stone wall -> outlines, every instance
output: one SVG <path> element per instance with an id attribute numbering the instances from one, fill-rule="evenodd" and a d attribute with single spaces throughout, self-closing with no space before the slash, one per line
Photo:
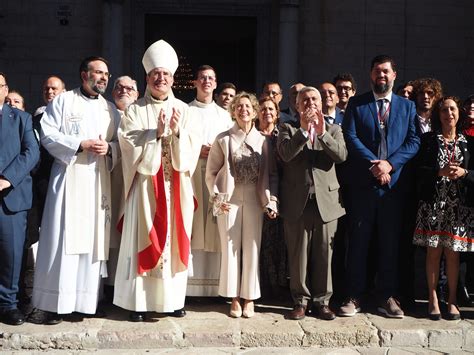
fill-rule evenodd
<path id="1" fill-rule="evenodd" d="M 474 56 L 474 28 L 471 17 L 474 12 L 474 0 L 419 0 L 415 1 L 403 0 L 257 0 L 156 1 L 148 0 L 60 0 L 1 0 L 0 5 L 0 70 L 8 75 L 10 87 L 21 91 L 25 96 L 28 110 L 32 111 L 41 104 L 41 84 L 47 75 L 56 74 L 64 78 L 69 89 L 79 84 L 77 71 L 81 59 L 89 55 L 105 55 L 111 61 L 111 72 L 116 75 L 127 74 L 135 76 L 143 83 L 143 73 L 140 62 L 144 47 L 144 13 L 205 14 L 255 16 L 257 20 L 255 66 L 256 70 L 255 89 L 259 90 L 264 81 L 275 78 L 283 69 L 277 65 L 290 54 L 279 47 L 280 9 L 289 4 L 298 8 L 297 56 L 294 60 L 298 63 L 295 81 L 300 80 L 313 85 L 332 78 L 337 72 L 350 71 L 357 78 L 360 93 L 369 88 L 368 74 L 371 57 L 383 53 L 392 55 L 398 63 L 398 83 L 423 76 L 434 76 L 443 82 L 446 92 L 463 96 L 474 92 L 473 60 Z M 284 89 L 289 78 L 280 74 Z M 117 5 L 121 12 L 121 21 L 116 16 Z M 230 34 L 240 29 L 229 27 Z"/>
<path id="2" fill-rule="evenodd" d="M 474 46 L 474 28 L 472 19 L 474 11 L 474 2 L 470 0 L 447 1 L 441 0 L 392 0 L 374 1 L 370 0 L 358 1 L 347 0 L 331 1 L 301 0 L 300 5 L 300 16 L 301 20 L 300 33 L 300 76 L 310 83 L 315 84 L 333 78 L 337 72 L 351 72 L 356 78 L 361 92 L 369 90 L 369 80 L 368 75 L 371 59 L 378 54 L 387 54 L 393 56 L 398 65 L 398 73 L 397 84 L 420 77 L 431 76 L 441 81 L 447 93 L 465 96 L 474 92 L 474 74 L 473 70 Z"/>

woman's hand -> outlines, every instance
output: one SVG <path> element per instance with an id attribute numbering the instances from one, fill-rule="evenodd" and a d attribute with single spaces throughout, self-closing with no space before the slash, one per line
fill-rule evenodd
<path id="1" fill-rule="evenodd" d="M 277 212 L 274 211 L 268 208 L 267 208 L 266 212 L 267 216 L 271 219 L 275 219 L 278 215 Z"/>
<path id="2" fill-rule="evenodd" d="M 438 172 L 438 176 L 443 176 L 447 177 L 451 180 L 456 180 L 465 176 L 466 173 L 464 168 L 461 167 L 457 164 L 453 163 L 445 166 L 441 169 Z"/>

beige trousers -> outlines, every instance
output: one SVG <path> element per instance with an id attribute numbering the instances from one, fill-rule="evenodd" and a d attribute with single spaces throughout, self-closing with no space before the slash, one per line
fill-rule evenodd
<path id="1" fill-rule="evenodd" d="M 230 210 L 227 214 L 218 216 L 217 220 L 221 244 L 221 264 L 219 286 L 219 295 L 226 297 L 240 297 L 249 300 L 260 299 L 259 262 L 263 217 L 262 209 L 256 189 L 256 184 L 236 184 L 233 194 L 229 200 Z"/>

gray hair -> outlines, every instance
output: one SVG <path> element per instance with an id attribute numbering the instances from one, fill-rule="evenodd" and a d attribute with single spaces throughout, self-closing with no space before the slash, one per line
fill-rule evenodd
<path id="1" fill-rule="evenodd" d="M 313 91 L 317 92 L 321 97 L 319 90 L 316 88 L 312 86 L 304 86 L 298 93 L 296 99 L 296 103 L 299 103 L 301 95 L 309 91 Z"/>
<path id="2" fill-rule="evenodd" d="M 114 82 L 113 90 L 114 89 L 115 89 L 119 81 L 124 80 L 128 80 L 132 81 L 134 90 L 137 91 L 137 84 L 136 80 L 135 80 L 130 77 L 125 75 L 126 76 L 121 76 L 117 78 Z"/>

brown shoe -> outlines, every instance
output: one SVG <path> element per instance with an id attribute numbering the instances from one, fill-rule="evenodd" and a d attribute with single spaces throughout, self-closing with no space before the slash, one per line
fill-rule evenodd
<path id="1" fill-rule="evenodd" d="M 294 306 L 293 310 L 288 313 L 287 318 L 293 320 L 300 320 L 305 318 L 306 306 L 301 304 L 298 304 Z"/>
<path id="2" fill-rule="evenodd" d="M 321 305 L 317 310 L 317 314 L 321 320 L 334 320 L 336 317 L 335 313 L 326 305 Z"/>
<path id="3" fill-rule="evenodd" d="M 354 316 L 361 311 L 360 305 L 358 300 L 351 298 L 347 298 L 344 302 L 340 307 L 338 315 L 344 317 L 350 317 Z"/>
<path id="4" fill-rule="evenodd" d="M 392 297 L 390 297 L 383 303 L 378 307 L 378 311 L 385 315 L 386 317 L 391 318 L 400 318 L 398 319 L 404 318 L 404 313 L 403 311 L 400 307 L 400 305 L 399 301 Z"/>

